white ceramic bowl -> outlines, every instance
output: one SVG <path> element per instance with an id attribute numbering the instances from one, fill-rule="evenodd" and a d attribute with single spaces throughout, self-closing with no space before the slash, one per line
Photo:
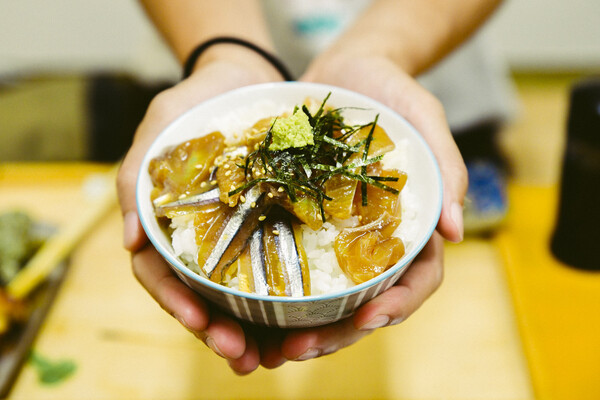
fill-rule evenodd
<path id="1" fill-rule="evenodd" d="M 227 312 L 243 320 L 263 325 L 289 328 L 316 326 L 333 322 L 349 316 L 361 305 L 389 288 L 397 281 L 430 238 L 437 224 L 441 210 L 442 196 L 441 176 L 435 159 L 421 135 L 402 117 L 387 107 L 363 95 L 343 89 L 325 85 L 294 82 L 286 82 L 250 86 L 234 90 L 197 105 L 168 126 L 158 137 L 149 149 L 142 163 L 136 189 L 138 213 L 148 238 L 182 281 L 205 298 Z M 331 96 L 327 104 L 336 107 L 357 107 L 363 110 L 347 109 L 343 114 L 347 121 L 358 122 L 371 122 L 376 114 L 380 114 L 378 123 L 396 143 L 405 138 L 411 158 L 407 172 L 411 192 L 418 203 L 418 213 L 411 243 L 407 246 L 406 253 L 397 264 L 372 280 L 340 292 L 324 295 L 301 297 L 284 297 L 264 296 L 241 292 L 215 283 L 191 271 L 174 253 L 170 240 L 159 226 L 150 199 L 152 184 L 147 170 L 150 160 L 159 155 L 168 147 L 225 127 L 238 132 L 250 126 L 260 118 L 277 115 L 301 103 L 308 97 L 321 101 L 331 91 Z"/>

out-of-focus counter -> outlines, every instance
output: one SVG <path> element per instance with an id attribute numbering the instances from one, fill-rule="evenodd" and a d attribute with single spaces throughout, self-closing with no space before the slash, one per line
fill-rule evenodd
<path id="1" fill-rule="evenodd" d="M 333 355 L 306 362 L 290 362 L 275 370 L 260 369 L 246 377 L 238 377 L 229 370 L 225 362 L 213 354 L 154 303 L 132 275 L 128 255 L 122 248 L 122 225 L 119 212 L 115 208 L 85 239 L 73 254 L 69 274 L 35 345 L 36 351 L 51 359 L 71 359 L 77 364 L 77 370 L 69 379 L 54 385 L 44 385 L 39 382 L 34 368 L 29 363 L 25 366 L 11 394 L 10 399 L 211 399 L 215 398 L 246 399 L 530 399 L 534 396 L 500 251 L 493 241 L 469 239 L 460 245 L 447 245 L 445 282 L 435 295 L 414 315 L 401 325 L 379 330 L 356 344 Z M 60 226 L 78 215 L 86 206 L 86 198 L 81 186 L 94 174 L 107 171 L 110 167 L 88 164 L 0 164 L 0 211 L 18 207 L 37 218 Z"/>

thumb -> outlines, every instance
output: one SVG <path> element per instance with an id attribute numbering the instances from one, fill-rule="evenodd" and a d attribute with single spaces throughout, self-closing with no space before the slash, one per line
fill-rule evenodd
<path id="1" fill-rule="evenodd" d="M 126 249 L 131 252 L 135 252 L 141 249 L 147 242 L 147 238 L 142 226 L 137 212 L 136 191 L 136 185 L 138 176 L 144 155 L 152 140 L 152 135 L 142 135 L 136 134 L 133 144 L 129 150 L 122 163 L 117 178 L 117 189 L 119 201 L 124 223 L 123 240 L 123 244 Z M 138 133 L 143 128 L 144 120 L 138 129 Z"/>
<path id="2" fill-rule="evenodd" d="M 131 150 L 124 160 L 119 170 L 117 178 L 117 188 L 120 206 L 123 217 L 124 230 L 123 233 L 123 245 L 129 252 L 135 252 L 141 249 L 147 241 L 147 239 L 138 216 L 137 211 L 135 189 L 139 167 L 139 163 L 131 156 L 132 152 Z"/>

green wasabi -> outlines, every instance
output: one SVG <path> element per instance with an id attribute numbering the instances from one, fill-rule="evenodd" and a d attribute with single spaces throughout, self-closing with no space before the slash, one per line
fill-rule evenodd
<path id="1" fill-rule="evenodd" d="M 309 145 L 314 145 L 313 132 L 312 128 L 309 122 L 308 116 L 300 110 L 297 110 L 292 116 L 285 118 L 278 118 L 275 122 L 272 128 L 272 142 L 269 147 L 270 151 L 284 150 L 292 147 L 299 148 Z"/>

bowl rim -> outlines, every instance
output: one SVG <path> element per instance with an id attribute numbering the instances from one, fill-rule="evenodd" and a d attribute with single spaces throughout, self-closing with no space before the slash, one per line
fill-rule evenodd
<path id="1" fill-rule="evenodd" d="M 143 214 L 138 211 L 142 209 L 141 191 L 143 168 L 148 165 L 151 155 L 149 151 L 144 155 L 136 181 L 136 204 L 139 219 L 148 238 L 154 247 L 167 262 L 170 266 L 193 281 L 205 286 L 230 295 L 255 300 L 279 303 L 290 303 L 319 302 L 343 298 L 375 286 L 395 274 L 409 266 L 412 261 L 429 241 L 437 226 L 441 213 L 443 198 L 443 186 L 440 168 L 432 150 L 423 137 L 414 126 L 398 113 L 389 107 L 370 97 L 360 93 L 332 85 L 305 82 L 287 81 L 285 82 L 273 82 L 250 85 L 234 89 L 215 96 L 199 103 L 183 113 L 163 128 L 150 145 L 149 150 L 158 139 L 172 129 L 172 126 L 177 124 L 199 108 L 206 107 L 227 97 L 234 96 L 247 91 L 266 90 L 277 87 L 288 86 L 307 86 L 322 90 L 326 90 L 345 93 L 345 95 L 357 97 L 367 103 L 372 103 L 379 110 L 385 110 L 391 117 L 400 119 L 421 143 L 433 163 L 437 189 L 436 193 L 437 197 L 432 221 L 426 230 L 426 235 L 416 244 L 411 251 L 405 254 L 400 261 L 379 275 L 367 281 L 342 290 L 323 294 L 298 297 L 261 295 L 243 292 L 214 282 L 193 271 L 180 260 L 169 253 L 154 236 Z"/>

